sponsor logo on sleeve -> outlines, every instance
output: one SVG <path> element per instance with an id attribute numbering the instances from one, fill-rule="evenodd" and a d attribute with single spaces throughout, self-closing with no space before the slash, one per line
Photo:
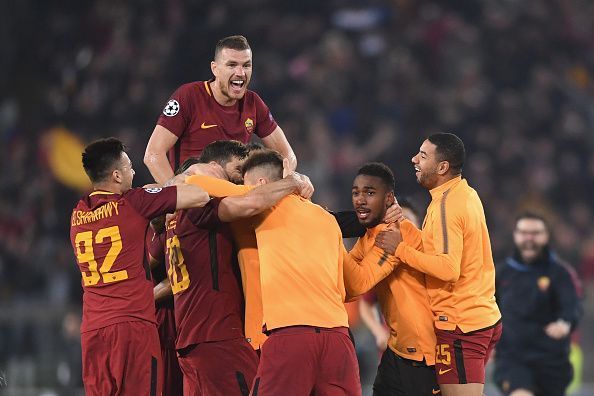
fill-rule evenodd
<path id="1" fill-rule="evenodd" d="M 158 187 L 154 187 L 150 188 L 144 188 L 144 190 L 148 193 L 152 193 L 152 194 L 161 192 L 162 190 L 162 188 Z"/>
<path id="2" fill-rule="evenodd" d="M 178 114 L 180 107 L 179 102 L 174 99 L 172 99 L 168 101 L 163 110 L 163 113 L 165 116 L 172 117 Z"/>

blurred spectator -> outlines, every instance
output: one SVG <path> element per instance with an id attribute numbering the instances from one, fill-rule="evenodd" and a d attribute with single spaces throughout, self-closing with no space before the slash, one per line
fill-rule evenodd
<path id="1" fill-rule="evenodd" d="M 555 255 L 550 244 L 549 228 L 544 218 L 537 214 L 527 212 L 517 217 L 513 235 L 515 246 L 514 254 L 498 267 L 497 276 L 497 299 L 502 312 L 504 330 L 503 335 L 497 347 L 497 354 L 495 362 L 495 380 L 498 386 L 506 395 L 517 396 L 544 395 L 563 396 L 573 377 L 573 370 L 569 360 L 570 350 L 570 332 L 575 329 L 583 313 L 580 299 L 581 289 L 574 271 L 568 267 Z"/>

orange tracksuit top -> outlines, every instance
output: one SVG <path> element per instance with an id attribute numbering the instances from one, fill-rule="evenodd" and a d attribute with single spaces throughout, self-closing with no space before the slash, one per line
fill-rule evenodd
<path id="1" fill-rule="evenodd" d="M 390 329 L 390 335 L 387 346 L 395 353 L 404 358 L 419 361 L 425 360 L 427 365 L 435 365 L 435 352 L 436 338 L 433 325 L 433 319 L 426 288 L 424 274 L 406 265 L 398 265 L 386 278 L 380 281 L 374 288 L 384 317 Z M 374 245 L 376 236 L 387 228 L 387 224 L 380 224 L 375 227 L 368 229 L 365 235 L 357 240 L 349 255 L 358 263 L 371 249 L 377 249 Z M 345 266 L 345 281 L 348 286 L 347 292 L 357 294 L 365 292 L 366 286 L 359 277 L 348 273 Z M 416 247 L 420 242 L 420 238 L 416 241 L 414 233 L 408 233 L 412 239 L 406 242 Z M 410 221 L 405 221 L 400 226 L 401 230 L 408 227 L 416 228 Z"/>
<path id="2" fill-rule="evenodd" d="M 396 256 L 411 267 L 427 274 L 426 283 L 436 329 L 453 330 L 458 327 L 465 333 L 489 327 L 501 319 L 501 315 L 495 300 L 495 268 L 492 256 L 490 240 L 482 204 L 477 193 L 459 176 L 431 190 L 432 200 L 428 208 L 421 232 L 413 227 L 402 228 L 404 243 L 400 243 L 396 250 Z M 413 247 L 405 240 L 418 238 L 420 232 L 423 246 Z"/>

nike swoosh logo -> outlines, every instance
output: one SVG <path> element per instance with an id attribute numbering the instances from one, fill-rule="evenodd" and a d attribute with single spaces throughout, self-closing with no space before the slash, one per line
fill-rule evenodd
<path id="1" fill-rule="evenodd" d="M 439 390 L 432 389 L 432 394 L 435 395 L 439 394 L 441 391 L 442 390 L 437 389 Z"/>
<path id="2" fill-rule="evenodd" d="M 451 368 L 444 370 L 440 369 L 438 373 L 440 375 L 442 375 L 452 370 L 452 368 Z"/>
<path id="3" fill-rule="evenodd" d="M 209 125 L 204 123 L 204 121 L 201 125 L 201 129 L 207 129 L 212 128 L 218 126 L 215 124 Z"/>

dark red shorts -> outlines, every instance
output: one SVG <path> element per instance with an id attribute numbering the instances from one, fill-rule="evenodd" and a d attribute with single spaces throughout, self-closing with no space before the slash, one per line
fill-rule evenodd
<path id="1" fill-rule="evenodd" d="M 260 362 L 252 390 L 252 396 L 272 396 L 281 395 L 285 396 L 317 394 L 330 396 L 335 395 L 361 395 L 361 388 L 359 376 L 359 369 L 354 347 L 347 328 L 318 328 L 306 326 L 292 326 L 273 331 L 262 347 Z"/>
<path id="2" fill-rule="evenodd" d="M 497 322 L 496 324 L 488 328 L 467 333 L 463 333 L 458 327 L 453 331 L 449 331 L 436 329 L 437 342 L 436 353 L 436 363 L 435 368 L 438 384 L 452 384 L 485 383 L 485 367 L 489 359 L 491 353 L 501 336 L 502 328 L 501 322 Z"/>
<path id="3" fill-rule="evenodd" d="M 258 356 L 249 343 L 243 338 L 214 342 L 207 342 L 193 345 L 178 352 L 178 359 L 183 375 L 183 395 L 202 395 L 247 396 L 258 366 Z"/>
<path id="4" fill-rule="evenodd" d="M 183 394 L 183 375 L 180 368 L 178 360 L 176 349 L 166 348 L 161 348 L 163 380 L 163 396 L 178 396 Z"/>
<path id="5" fill-rule="evenodd" d="M 116 395 L 160 395 L 162 387 L 161 356 L 158 333 L 155 324 L 144 321 L 134 321 L 115 324 L 100 329 L 87 332 L 81 334 L 83 377 L 83 381 L 86 395 L 91 396 Z"/>

